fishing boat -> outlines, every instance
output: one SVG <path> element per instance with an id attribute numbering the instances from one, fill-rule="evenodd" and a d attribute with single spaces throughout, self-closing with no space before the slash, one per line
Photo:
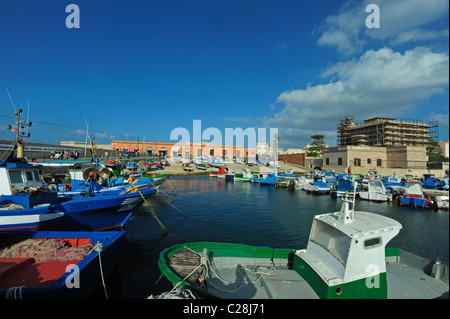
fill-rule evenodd
<path id="1" fill-rule="evenodd" d="M 394 174 L 387 177 L 384 182 L 385 186 L 387 186 L 391 187 L 395 190 L 399 188 L 401 188 L 405 186 L 404 182 L 402 180 L 402 176 Z"/>
<path id="2" fill-rule="evenodd" d="M 371 201 L 382 202 L 386 202 L 391 198 L 386 189 L 383 183 L 379 180 L 374 179 L 368 181 L 367 188 L 366 188 L 358 193 L 361 199 Z"/>
<path id="3" fill-rule="evenodd" d="M 418 207 L 419 208 L 430 208 L 432 203 L 432 199 L 430 194 L 423 192 L 422 185 L 419 181 L 411 181 L 405 181 L 405 188 L 397 199 L 399 204 L 404 206 L 408 206 L 414 208 Z"/>
<path id="4" fill-rule="evenodd" d="M 228 182 L 234 182 L 235 174 L 237 173 L 233 172 L 226 172 L 225 176 L 225 180 Z"/>
<path id="5" fill-rule="evenodd" d="M 126 169 L 131 172 L 136 172 L 138 168 L 139 165 L 135 162 L 134 161 L 130 161 L 126 163 L 125 166 Z"/>
<path id="6" fill-rule="evenodd" d="M 183 170 L 189 172 L 193 172 L 193 167 L 189 165 L 191 164 L 189 163 L 183 163 L 182 166 Z"/>
<path id="7" fill-rule="evenodd" d="M 149 197 L 156 192 L 156 189 L 148 187 L 141 188 L 133 187 L 113 191 L 106 196 L 95 196 L 95 192 L 91 192 L 88 197 L 71 197 L 61 198 L 56 191 L 52 191 L 42 185 L 39 174 L 39 170 L 42 166 L 28 163 L 25 159 L 10 162 L 4 161 L 0 163 L 0 230 L 9 231 L 26 230 L 30 231 L 47 230 L 104 230 L 123 226 L 128 219 L 143 202 L 145 197 Z"/>
<path id="8" fill-rule="evenodd" d="M 289 178 L 297 178 L 300 176 L 296 174 L 294 174 L 293 169 L 287 169 L 285 173 L 279 173 L 278 176 L 283 176 Z"/>
<path id="9" fill-rule="evenodd" d="M 361 183 L 366 184 L 371 180 L 381 180 L 381 176 L 379 175 L 377 170 L 372 168 L 373 169 L 369 169 L 367 174 L 364 176 L 363 177 Z"/>
<path id="10" fill-rule="evenodd" d="M 125 238 L 126 231 L 102 232 L 51 232 L 44 231 L 34 233 L 10 232 L 0 232 L 0 299 L 44 299 L 85 298 L 90 296 L 95 289 L 99 287 L 117 262 L 121 254 L 123 242 Z M 104 287 L 106 295 L 108 287 Z"/>
<path id="11" fill-rule="evenodd" d="M 317 175 L 313 177 L 313 180 L 311 184 L 307 185 L 305 185 L 303 189 L 307 191 L 307 193 L 321 195 L 328 194 L 331 192 L 331 188 L 328 184 L 325 177 L 323 176 L 317 176 Z"/>
<path id="12" fill-rule="evenodd" d="M 448 298 L 449 285 L 448 281 L 449 271 L 446 265 L 437 261 L 429 261 L 400 249 L 386 247 L 390 240 L 398 234 L 402 227 L 400 223 L 383 215 L 361 211 L 354 211 L 354 200 L 344 199 L 340 212 L 315 215 L 306 249 L 273 248 L 232 243 L 196 242 L 179 244 L 163 250 L 159 256 L 158 265 L 163 274 L 175 287 L 165 295 L 169 297 L 180 290 L 189 290 L 195 297 L 206 298 L 260 299 L 403 299 Z"/>
<path id="13" fill-rule="evenodd" d="M 434 174 L 424 174 L 422 180 L 422 187 L 425 189 L 437 189 L 441 182 L 440 180 L 436 178 Z"/>
<path id="14" fill-rule="evenodd" d="M 242 171 L 242 173 L 236 173 L 234 177 L 234 182 L 249 182 L 250 180 L 253 176 L 251 172 L 247 168 L 243 168 Z"/>
<path id="15" fill-rule="evenodd" d="M 205 170 L 207 169 L 205 164 L 203 163 L 194 163 L 194 164 L 196 168 L 201 170 Z"/>
<path id="16" fill-rule="evenodd" d="M 209 176 L 212 177 L 218 177 L 218 173 L 219 175 L 218 171 L 210 171 Z"/>
<path id="17" fill-rule="evenodd" d="M 355 178 L 354 180 L 354 175 L 342 174 L 342 176 L 339 176 L 331 190 L 331 195 L 340 198 L 338 197 L 343 197 L 347 195 L 352 196 L 353 196 L 353 192 L 356 191 L 358 196 L 359 192 L 359 189 L 355 189 L 354 187 L 354 183 L 356 183 Z"/>
<path id="18" fill-rule="evenodd" d="M 219 170 L 217 176 L 220 179 L 225 179 L 225 177 L 227 173 L 228 169 L 222 166 L 223 167 L 219 167 Z"/>
<path id="19" fill-rule="evenodd" d="M 449 210 L 449 196 L 447 195 L 439 195 L 434 198 L 434 204 L 437 209 L 448 210 Z"/>
<path id="20" fill-rule="evenodd" d="M 295 187 L 296 189 L 305 190 L 305 187 L 313 183 L 313 177 L 309 175 L 311 174 L 306 174 L 294 179 L 295 180 Z"/>
<path id="21" fill-rule="evenodd" d="M 262 177 L 259 182 L 261 186 L 272 186 L 276 184 L 279 180 L 275 173 L 268 173 L 266 177 Z"/>
<path id="22" fill-rule="evenodd" d="M 217 159 L 212 159 L 208 161 L 207 164 L 212 167 L 219 168 L 225 166 L 226 163 L 221 160 Z"/>
<path id="23" fill-rule="evenodd" d="M 111 168 L 103 168 L 100 172 L 96 167 L 78 168 L 75 166 L 69 166 L 68 169 L 69 177 L 68 181 L 69 181 L 68 187 L 62 187 L 58 183 L 58 197 L 81 197 L 104 195 L 119 194 L 127 188 L 132 185 L 139 188 L 150 187 L 154 187 L 154 180 L 150 178 L 137 177 L 135 180 L 133 177 L 124 178 L 124 177 L 115 176 Z M 47 162 L 37 164 L 48 168 Z M 93 183 L 89 182 L 91 176 L 93 176 Z M 49 184 L 43 183 L 42 186 L 49 186 Z"/>
<path id="24" fill-rule="evenodd" d="M 441 182 L 439 185 L 439 189 L 446 190 L 448 191 L 449 189 L 449 176 L 446 176 Z"/>

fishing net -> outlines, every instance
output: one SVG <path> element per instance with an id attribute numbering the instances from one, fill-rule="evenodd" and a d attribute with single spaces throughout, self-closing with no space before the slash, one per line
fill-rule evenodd
<path id="1" fill-rule="evenodd" d="M 0 258 L 31 258 L 35 260 L 35 262 L 43 262 L 51 260 L 62 260 L 60 261 L 78 260 L 82 259 L 90 253 L 94 246 L 93 244 L 89 244 L 77 247 L 72 247 L 67 241 L 56 239 L 40 240 L 34 239 L 27 239 L 27 240 L 15 243 L 5 248 L 0 250 Z"/>

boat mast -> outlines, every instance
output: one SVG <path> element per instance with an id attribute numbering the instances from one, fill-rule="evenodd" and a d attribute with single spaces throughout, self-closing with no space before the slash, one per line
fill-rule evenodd
<path id="1" fill-rule="evenodd" d="M 19 110 L 14 113 L 17 117 L 17 122 L 16 141 L 17 151 L 16 158 L 20 159 L 24 158 L 23 142 L 23 137 L 30 137 L 30 133 L 21 132 L 21 129 L 24 129 L 25 126 L 27 126 L 27 130 L 28 132 L 28 127 L 32 125 L 32 122 L 28 122 L 22 121 L 20 119 L 20 114 L 22 113 L 22 109 L 17 109 Z"/>
<path id="2" fill-rule="evenodd" d="M 353 198 L 352 200 L 348 199 L 348 192 L 346 192 L 341 209 L 339 215 L 338 220 L 345 224 L 353 222 L 355 219 L 355 210 L 354 210 L 356 195 L 356 182 L 353 183 L 354 188 L 353 193 Z M 351 209 L 349 209 L 349 203 L 353 204 Z"/>

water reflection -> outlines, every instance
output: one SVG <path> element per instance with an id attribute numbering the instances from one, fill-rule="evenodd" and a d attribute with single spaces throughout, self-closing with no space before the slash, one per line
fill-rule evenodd
<path id="1" fill-rule="evenodd" d="M 176 188 L 175 194 L 171 183 L 164 184 L 162 189 L 175 199 L 172 204 L 186 214 L 188 218 L 156 196 L 149 201 L 162 223 L 170 231 L 166 236 L 156 221 L 142 206 L 124 227 L 128 232 L 125 248 L 126 252 L 119 266 L 122 277 L 124 298 L 143 298 L 172 288 L 164 279 L 156 286 L 155 284 L 161 274 L 157 265 L 158 255 L 163 249 L 182 242 L 203 241 L 229 242 L 278 248 L 306 248 L 307 240 L 314 215 L 339 211 L 342 201 L 330 196 L 314 196 L 302 191 L 291 192 L 286 189 L 247 183 L 231 183 L 224 180 L 206 176 L 186 177 L 171 177 L 172 181 Z M 356 210 L 373 212 L 390 217 L 400 222 L 404 228 L 387 246 L 401 248 L 431 260 L 437 257 L 448 264 L 449 254 L 449 212 L 419 210 L 413 210 L 399 206 L 395 203 L 379 203 L 357 200 Z"/>

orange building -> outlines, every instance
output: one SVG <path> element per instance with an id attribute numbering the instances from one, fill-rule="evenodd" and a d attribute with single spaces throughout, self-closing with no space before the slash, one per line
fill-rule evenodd
<path id="1" fill-rule="evenodd" d="M 184 158 L 190 158 L 191 154 L 193 157 L 202 156 L 218 156 L 232 159 L 233 157 L 244 158 L 244 157 L 251 158 L 256 158 L 256 149 L 248 149 L 243 146 L 234 146 L 212 145 L 207 143 L 197 144 L 187 142 L 185 143 L 170 143 L 126 141 L 111 141 L 111 149 L 121 151 L 136 152 L 150 156 L 164 156 L 173 157 L 180 156 Z"/>

